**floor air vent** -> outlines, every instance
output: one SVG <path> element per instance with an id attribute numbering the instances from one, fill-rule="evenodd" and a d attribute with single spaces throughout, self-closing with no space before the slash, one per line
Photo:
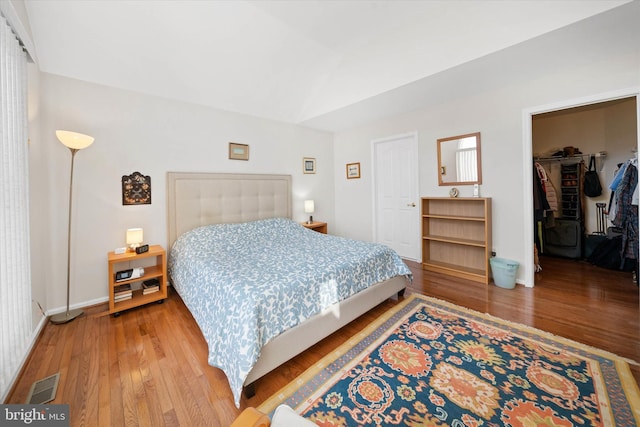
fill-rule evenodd
<path id="1" fill-rule="evenodd" d="M 37 381 L 32 385 L 27 399 L 26 404 L 43 404 L 52 401 L 55 397 L 59 380 L 60 373 L 56 373 L 56 374 Z"/>

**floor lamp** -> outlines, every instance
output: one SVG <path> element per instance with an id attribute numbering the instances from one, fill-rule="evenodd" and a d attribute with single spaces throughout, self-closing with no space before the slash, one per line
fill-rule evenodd
<path id="1" fill-rule="evenodd" d="M 60 324 L 69 322 L 84 313 L 81 309 L 70 310 L 70 270 L 71 248 L 72 205 L 74 161 L 75 155 L 79 150 L 89 147 L 93 143 L 94 138 L 86 135 L 69 131 L 57 130 L 56 135 L 60 142 L 70 149 L 71 153 L 71 166 L 70 175 L 69 198 L 69 211 L 67 253 L 67 297 L 66 312 L 61 313 L 51 316 L 50 321 L 55 324 Z"/>

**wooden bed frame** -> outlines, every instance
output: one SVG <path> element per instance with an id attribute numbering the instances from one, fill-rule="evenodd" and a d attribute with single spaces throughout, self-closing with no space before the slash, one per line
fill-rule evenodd
<path id="1" fill-rule="evenodd" d="M 199 226 L 220 223 L 236 223 L 276 217 L 292 218 L 291 175 L 233 174 L 174 172 L 168 172 L 167 177 L 168 229 L 168 251 L 175 239 L 183 233 Z M 258 361 L 249 374 L 245 382 L 245 394 L 251 396 L 254 392 L 253 382 L 387 299 L 396 295 L 402 295 L 406 286 L 407 278 L 399 276 L 379 283 L 333 306 L 274 338 L 263 347 Z"/>

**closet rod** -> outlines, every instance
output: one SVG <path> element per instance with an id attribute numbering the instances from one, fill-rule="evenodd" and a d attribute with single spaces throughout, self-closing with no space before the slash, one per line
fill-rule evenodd
<path id="1" fill-rule="evenodd" d="M 590 158 L 590 156 L 595 156 L 597 160 L 599 158 L 605 160 L 607 155 L 606 152 L 598 152 L 600 153 L 588 154 L 578 154 L 567 156 L 542 157 L 534 157 L 533 160 L 537 162 L 565 161 L 569 162 L 570 161 L 579 161 Z"/>

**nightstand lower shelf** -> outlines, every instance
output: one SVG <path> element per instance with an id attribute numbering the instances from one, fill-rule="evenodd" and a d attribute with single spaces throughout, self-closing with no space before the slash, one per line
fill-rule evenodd
<path id="1" fill-rule="evenodd" d="M 114 301 L 114 310 L 109 312 L 117 317 L 121 311 L 123 311 L 143 305 L 148 304 L 154 302 L 162 303 L 166 298 L 161 291 L 159 291 L 149 294 L 144 295 L 142 292 L 142 289 L 133 290 L 132 298 L 121 301 Z"/>
<path id="2" fill-rule="evenodd" d="M 116 254 L 113 252 L 108 253 L 109 276 L 109 313 L 116 317 L 123 311 L 154 302 L 162 303 L 167 296 L 166 251 L 159 245 L 150 246 L 148 253 L 138 254 L 130 252 L 123 254 Z M 144 263 L 144 275 L 138 278 L 120 281 L 115 282 L 115 274 L 117 270 L 131 268 L 135 265 L 137 267 Z M 122 300 L 116 300 L 116 290 L 118 286 L 131 284 L 130 297 Z M 159 290 L 145 294 L 142 288 L 142 282 L 157 278 Z M 152 262 L 155 257 L 155 263 Z"/>

